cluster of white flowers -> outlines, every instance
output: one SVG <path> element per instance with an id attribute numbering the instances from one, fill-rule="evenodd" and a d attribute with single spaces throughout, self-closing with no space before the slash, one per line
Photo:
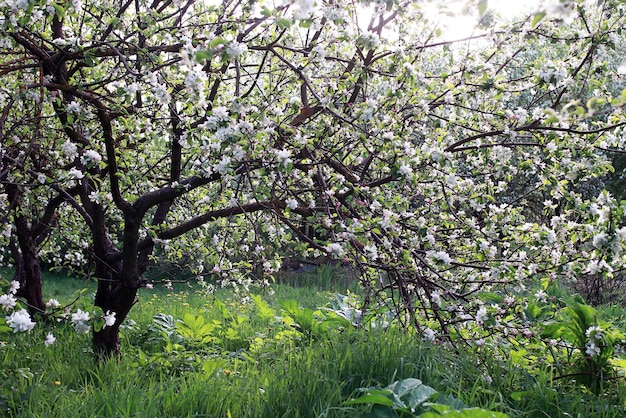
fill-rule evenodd
<path id="1" fill-rule="evenodd" d="M 543 289 L 539 289 L 534 295 L 538 302 L 546 302 L 547 300 L 547 296 L 548 296 L 544 290 Z"/>
<path id="2" fill-rule="evenodd" d="M 241 43 L 234 41 L 232 41 L 227 45 L 225 50 L 227 55 L 232 59 L 236 59 L 238 58 L 248 50 L 247 46 L 245 43 Z"/>
<path id="3" fill-rule="evenodd" d="M 7 324 L 12 328 L 14 333 L 30 331 L 34 328 L 35 324 L 31 319 L 30 314 L 24 309 L 20 309 L 22 310 L 16 311 L 5 317 Z M 16 306 L 17 302 L 15 295 L 20 287 L 19 281 L 12 281 L 8 293 L 0 296 L 0 303 L 6 312 L 7 311 L 11 310 Z"/>
<path id="4" fill-rule="evenodd" d="M 297 6 L 294 10 L 293 15 L 294 19 L 299 20 L 308 18 L 314 11 L 315 0 L 294 0 L 293 3 Z"/>
<path id="5" fill-rule="evenodd" d="M 10 311 L 15 308 L 17 301 L 17 300 L 14 295 L 9 293 L 10 294 L 4 294 L 0 296 L 0 306 L 6 311 Z"/>
<path id="6" fill-rule="evenodd" d="M 561 0 L 549 2 L 546 11 L 548 15 L 555 18 L 560 19 L 569 24 L 573 21 L 576 16 L 576 7 L 578 2 L 575 0 Z"/>
<path id="7" fill-rule="evenodd" d="M 363 249 L 365 255 L 369 260 L 373 261 L 377 260 L 379 256 L 378 251 L 376 246 L 372 244 L 367 244 Z"/>
<path id="8" fill-rule="evenodd" d="M 80 103 L 81 102 L 73 101 L 69 103 L 66 108 L 66 111 L 71 114 L 76 114 L 80 113 L 82 107 Z"/>
<path id="9" fill-rule="evenodd" d="M 362 34 L 359 40 L 367 49 L 372 49 L 378 47 L 380 44 L 380 39 L 379 37 L 376 33 L 369 31 L 363 34 Z"/>
<path id="10" fill-rule="evenodd" d="M 231 159 L 228 155 L 224 155 L 220 161 L 215 165 L 214 170 L 221 174 L 222 175 L 226 175 L 231 169 Z"/>
<path id="11" fill-rule="evenodd" d="M 9 292 L 0 296 L 0 304 L 5 311 L 9 311 L 16 307 L 17 301 L 15 295 L 20 288 L 20 284 L 16 281 L 12 281 L 10 285 Z"/>
<path id="12" fill-rule="evenodd" d="M 434 291 L 430 294 L 431 300 L 431 302 L 439 307 L 443 306 L 442 305 L 441 294 L 439 291 Z"/>
<path id="13" fill-rule="evenodd" d="M 51 308 L 58 308 L 60 305 L 59 301 L 53 298 L 52 298 L 47 301 L 45 305 L 45 306 Z"/>
<path id="14" fill-rule="evenodd" d="M 84 164 L 96 164 L 102 161 L 102 157 L 97 151 L 93 150 L 86 150 L 81 158 L 81 162 Z"/>
<path id="15" fill-rule="evenodd" d="M 103 317 L 103 319 L 105 322 L 105 323 L 103 327 L 104 328 L 108 326 L 112 326 L 115 324 L 116 318 L 116 313 L 109 310 L 107 310 L 107 311 Z"/>
<path id="16" fill-rule="evenodd" d="M 74 167 L 72 167 L 68 172 L 68 178 L 71 180 L 79 180 L 83 178 L 84 178 L 84 173 Z"/>
<path id="17" fill-rule="evenodd" d="M 598 357 L 601 353 L 601 347 L 597 344 L 601 344 L 602 339 L 604 334 L 602 328 L 598 326 L 592 326 L 586 330 L 585 334 L 588 340 L 585 346 L 585 353 L 590 357 Z"/>
<path id="18" fill-rule="evenodd" d="M 555 84 L 560 82 L 565 79 L 568 75 L 567 69 L 562 63 L 556 64 L 548 60 L 540 70 L 538 74 L 541 79 L 545 82 Z"/>
<path id="19" fill-rule="evenodd" d="M 332 243 L 326 246 L 326 248 L 327 252 L 336 257 L 340 257 L 344 254 L 344 250 L 343 246 L 339 243 Z"/>
<path id="20" fill-rule="evenodd" d="M 436 336 L 436 332 L 430 328 L 426 328 L 423 332 L 423 339 L 430 342 L 434 341 Z"/>
<path id="21" fill-rule="evenodd" d="M 426 252 L 426 256 L 432 260 L 440 261 L 441 262 L 445 265 L 450 265 L 452 261 L 452 259 L 448 253 L 444 251 L 438 251 L 430 250 Z"/>
<path id="22" fill-rule="evenodd" d="M 70 159 L 74 159 L 77 155 L 78 153 L 76 144 L 72 143 L 71 141 L 67 140 L 61 146 L 61 150 L 66 157 Z"/>
<path id="23" fill-rule="evenodd" d="M 488 317 L 487 310 L 485 306 L 481 306 L 477 311 L 475 318 L 475 321 L 479 324 L 483 324 Z"/>
<path id="24" fill-rule="evenodd" d="M 283 166 L 286 167 L 292 162 L 291 158 L 291 151 L 284 149 L 280 150 L 275 151 L 278 163 Z"/>
<path id="25" fill-rule="evenodd" d="M 89 330 L 89 324 L 90 316 L 88 312 L 83 312 L 80 308 L 71 317 L 72 324 L 77 332 L 82 333 L 87 333 Z"/>
<path id="26" fill-rule="evenodd" d="M 10 315 L 6 317 L 7 324 L 12 328 L 14 333 L 21 332 L 29 332 L 34 328 L 35 324 L 31 319 L 30 315 L 25 309 L 21 309 L 20 311 L 15 311 Z"/>
<path id="27" fill-rule="evenodd" d="M 412 168 L 407 164 L 406 163 L 402 163 L 398 169 L 398 173 L 403 177 L 408 178 L 410 178 L 413 172 Z"/>
<path id="28" fill-rule="evenodd" d="M 298 202 L 297 200 L 293 198 L 290 198 L 285 201 L 285 202 L 287 206 L 288 207 L 293 210 L 297 208 L 298 206 Z"/>

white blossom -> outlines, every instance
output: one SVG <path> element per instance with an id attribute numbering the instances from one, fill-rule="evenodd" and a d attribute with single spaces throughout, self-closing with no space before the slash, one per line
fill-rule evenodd
<path id="1" fill-rule="evenodd" d="M 97 151 L 93 150 L 86 150 L 81 158 L 81 162 L 84 164 L 94 163 L 95 164 L 99 163 L 102 159 L 102 157 Z"/>
<path id="2" fill-rule="evenodd" d="M 428 341 L 432 341 L 431 342 L 435 340 L 436 334 L 432 329 L 428 328 L 425 328 L 423 332 L 423 336 L 424 340 Z"/>
<path id="3" fill-rule="evenodd" d="M 439 307 L 443 306 L 442 305 L 441 294 L 439 291 L 434 291 L 430 294 L 432 303 L 433 303 Z"/>
<path id="4" fill-rule="evenodd" d="M 17 300 L 13 295 L 9 293 L 10 294 L 4 294 L 0 296 L 0 305 L 5 311 L 9 311 L 13 309 L 16 306 Z"/>
<path id="5" fill-rule="evenodd" d="M 360 40 L 365 47 L 365 48 L 372 49 L 378 47 L 380 44 L 380 40 L 379 35 L 371 31 L 369 31 L 361 35 Z"/>
<path id="6" fill-rule="evenodd" d="M 441 262 L 445 265 L 450 265 L 452 261 L 452 259 L 448 253 L 444 251 L 439 251 L 429 250 L 431 251 L 427 251 L 426 255 L 427 257 Z"/>
<path id="7" fill-rule="evenodd" d="M 487 311 L 486 307 L 482 306 L 477 311 L 475 319 L 477 323 L 482 324 L 484 323 L 488 316 L 487 315 Z"/>
<path id="8" fill-rule="evenodd" d="M 51 298 L 45 304 L 46 307 L 55 308 L 59 307 L 60 305 L 59 301 L 53 298 Z"/>
<path id="9" fill-rule="evenodd" d="M 547 295 L 545 291 L 541 289 L 536 292 L 534 296 L 540 302 L 546 302 L 547 300 Z"/>
<path id="10" fill-rule="evenodd" d="M 227 46 L 226 49 L 226 53 L 230 58 L 235 59 L 236 59 L 241 56 L 241 55 L 247 51 L 247 45 L 244 43 L 239 43 L 235 41 L 231 41 Z"/>
<path id="11" fill-rule="evenodd" d="M 80 102 L 74 101 L 73 101 L 69 103 L 66 108 L 66 111 L 71 114 L 76 114 L 80 112 L 81 110 L 81 106 Z"/>
<path id="12" fill-rule="evenodd" d="M 363 249 L 364 252 L 366 256 L 369 260 L 374 261 L 379 257 L 378 253 L 377 248 L 375 245 L 367 244 Z"/>
<path id="13" fill-rule="evenodd" d="M 8 325 L 12 328 L 14 333 L 21 332 L 29 332 L 34 328 L 35 324 L 31 319 L 29 314 L 25 309 L 21 309 L 21 310 L 13 312 L 10 316 L 5 317 Z"/>
<path id="14" fill-rule="evenodd" d="M 49 333 L 46 336 L 44 343 L 46 347 L 48 347 L 53 344 L 56 340 L 56 339 L 53 334 Z"/>
<path id="15" fill-rule="evenodd" d="M 337 257 L 341 257 L 344 253 L 344 250 L 343 246 L 339 243 L 330 243 L 326 248 L 328 252 Z"/>
<path id="16" fill-rule="evenodd" d="M 402 163 L 399 168 L 398 171 L 399 174 L 404 177 L 410 177 L 413 171 L 411 167 L 405 163 Z"/>
<path id="17" fill-rule="evenodd" d="M 293 210 L 297 208 L 298 206 L 298 202 L 297 200 L 293 198 L 290 198 L 285 201 L 285 202 L 287 206 L 288 207 Z"/>
<path id="18" fill-rule="evenodd" d="M 596 346 L 595 342 L 591 341 L 590 341 L 586 343 L 585 348 L 585 353 L 590 357 L 596 357 L 600 355 L 601 351 L 600 347 Z"/>
<path id="19" fill-rule="evenodd" d="M 11 294 L 16 294 L 17 292 L 20 288 L 21 287 L 19 281 L 13 280 L 10 285 L 9 292 Z"/>
<path id="20" fill-rule="evenodd" d="M 100 196 L 98 192 L 94 191 L 93 191 L 89 193 L 88 198 L 91 202 L 98 203 L 100 202 Z"/>
<path id="21" fill-rule="evenodd" d="M 61 150 L 65 156 L 71 159 L 75 158 L 77 154 L 77 148 L 76 144 L 73 143 L 68 140 L 61 145 Z"/>
<path id="22" fill-rule="evenodd" d="M 291 153 L 289 150 L 284 149 L 282 150 L 277 150 L 276 153 L 277 159 L 279 164 L 284 166 L 285 167 L 286 167 L 293 161 L 290 159 Z"/>
<path id="23" fill-rule="evenodd" d="M 76 313 L 72 314 L 71 320 L 74 327 L 77 332 L 82 333 L 87 333 L 89 330 L 89 321 L 90 317 L 88 312 L 84 312 L 79 308 Z"/>
<path id="24" fill-rule="evenodd" d="M 224 155 L 218 164 L 216 165 L 215 170 L 221 174 L 223 175 L 227 174 L 230 170 L 230 166 L 231 160 L 230 156 Z"/>
<path id="25" fill-rule="evenodd" d="M 314 11 L 315 0 L 294 0 L 293 2 L 296 7 L 293 13 L 294 19 L 299 20 L 308 18 Z"/>
<path id="26" fill-rule="evenodd" d="M 115 312 L 107 311 L 105 315 L 103 317 L 105 324 L 103 327 L 104 328 L 108 326 L 112 326 L 115 324 L 116 318 L 116 314 Z"/>
<path id="27" fill-rule="evenodd" d="M 605 232 L 600 232 L 593 237 L 593 246 L 598 249 L 603 247 L 607 242 L 608 240 Z"/>
<path id="28" fill-rule="evenodd" d="M 586 337 L 592 339 L 601 340 L 603 336 L 603 331 L 601 327 L 597 326 L 592 326 L 587 329 L 585 333 Z"/>
<path id="29" fill-rule="evenodd" d="M 218 121 L 226 121 L 229 119 L 229 115 L 228 110 L 226 107 L 222 106 L 217 106 L 212 109 L 212 116 Z"/>

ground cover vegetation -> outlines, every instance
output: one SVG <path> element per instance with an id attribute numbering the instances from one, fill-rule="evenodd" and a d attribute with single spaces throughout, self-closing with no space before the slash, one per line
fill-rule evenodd
<path id="1" fill-rule="evenodd" d="M 268 340 L 284 355 L 323 356 L 329 342 L 354 338 L 371 343 L 384 328 L 401 343 L 461 356 L 469 352 L 487 366 L 484 382 L 497 380 L 488 367 L 517 367 L 508 388 L 525 372 L 534 383 L 508 393 L 498 405 L 480 401 L 479 406 L 507 413 L 510 400 L 524 403 L 539 379 L 546 390 L 570 386 L 608 415 L 623 406 L 622 385 L 626 341 L 620 309 L 591 306 L 622 301 L 626 230 L 622 185 L 626 98 L 624 28 L 626 4 L 623 0 L 548 2 L 526 16 L 504 19 L 483 0 L 458 2 L 459 9 L 476 22 L 476 32 L 461 39 L 447 38 L 430 10 L 440 2 L 386 1 L 203 2 L 165 1 L 142 2 L 7 0 L 0 2 L 0 108 L 0 263 L 16 267 L 2 284 L 0 332 L 13 340 L 4 346 L 7 361 L 19 360 L 21 347 L 38 336 L 42 345 L 55 351 L 60 338 L 74 339 L 92 333 L 90 353 L 114 369 L 125 345 L 139 366 L 215 376 L 227 351 L 250 372 Z M 419 376 L 401 375 L 394 379 L 368 378 L 341 394 L 343 408 L 371 408 L 371 414 L 483 414 L 483 410 L 459 411 L 476 403 L 458 396 L 436 398 L 437 385 Z M 321 309 L 287 298 L 268 305 L 249 291 L 270 295 L 280 270 L 292 269 L 326 285 L 336 262 L 346 282 L 356 276 L 359 289 Z M 131 322 L 139 293 L 193 281 L 207 296 L 228 286 L 249 310 L 242 317 L 214 296 L 210 307 L 155 312 L 148 320 Z M 96 281 L 92 299 L 44 296 L 42 271 L 51 268 Z M 279 333 L 281 338 L 249 335 L 256 320 Z M 177 298 L 167 292 L 154 303 L 172 307 Z M 122 328 L 132 341 L 120 340 Z"/>
<path id="2" fill-rule="evenodd" d="M 0 406 L 5 416 L 146 417 L 201 416 L 298 417 L 421 416 L 428 407 L 432 411 L 446 407 L 470 417 L 505 416 L 484 414 L 485 410 L 513 416 L 581 416 L 618 417 L 623 415 L 624 385 L 607 382 L 605 394 L 595 395 L 569 379 L 557 379 L 559 372 L 548 362 L 533 361 L 532 357 L 545 357 L 545 351 L 538 345 L 527 347 L 527 353 L 511 356 L 502 351 L 487 352 L 481 349 L 453 351 L 429 342 L 416 342 L 416 336 L 391 323 L 384 328 L 360 329 L 341 321 L 332 321 L 332 326 L 307 329 L 304 320 L 306 309 L 328 308 L 316 318 L 318 322 L 347 315 L 347 300 L 337 304 L 337 292 L 347 293 L 345 288 L 275 286 L 275 294 L 259 293 L 246 305 L 230 290 L 221 290 L 208 298 L 204 289 L 190 288 L 188 284 L 174 284 L 173 289 L 141 290 L 138 302 L 121 333 L 124 357 L 99 363 L 93 355 L 87 334 L 78 333 L 67 323 L 62 322 L 24 334 L 21 338 L 3 341 Z M 57 276 L 44 281 L 44 290 L 59 290 L 64 304 L 74 300 L 73 295 L 85 288 L 85 281 Z M 404 409 L 385 388 L 394 384 L 405 388 L 404 396 L 397 397 L 408 405 Z M 86 309 L 92 302 L 90 294 L 96 290 L 96 282 L 89 283 L 78 304 Z M 57 336 L 57 341 L 47 347 L 44 342 L 45 334 L 51 331 Z M 608 314 L 614 318 L 625 314 L 623 307 Z M 289 304 L 284 300 L 298 300 L 297 308 Z M 300 321 L 302 327 L 292 326 Z"/>

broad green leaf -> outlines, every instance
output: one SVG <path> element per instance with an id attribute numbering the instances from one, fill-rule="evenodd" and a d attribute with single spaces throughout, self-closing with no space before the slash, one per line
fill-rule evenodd
<path id="1" fill-rule="evenodd" d="M 508 418 L 508 415 L 501 413 L 478 408 L 467 408 L 469 409 L 457 410 L 452 410 L 446 411 L 442 413 L 429 412 L 419 415 L 420 418 L 435 418 L 443 416 L 449 418 Z"/>
<path id="2" fill-rule="evenodd" d="M 358 398 L 353 399 L 343 402 L 344 405 L 369 404 L 391 406 L 395 405 L 391 397 L 391 392 L 387 390 L 372 390 L 372 391 Z"/>
<path id="3" fill-rule="evenodd" d="M 544 12 L 540 12 L 535 14 L 531 23 L 531 26 L 533 29 L 537 27 L 541 21 L 546 15 L 546 13 Z"/>
<path id="4" fill-rule="evenodd" d="M 488 5 L 488 0 L 480 0 L 478 3 L 478 7 L 479 15 L 482 17 L 485 13 L 487 11 Z"/>

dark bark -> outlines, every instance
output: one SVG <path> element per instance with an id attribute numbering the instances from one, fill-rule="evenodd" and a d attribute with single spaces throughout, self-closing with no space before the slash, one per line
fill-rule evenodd
<path id="1" fill-rule="evenodd" d="M 121 282 L 117 282 L 113 287 L 109 286 L 107 288 L 111 290 L 105 293 L 100 292 L 100 302 L 95 304 L 102 308 L 105 313 L 108 311 L 116 313 L 116 320 L 114 325 L 93 332 L 93 345 L 96 356 L 101 359 L 105 359 L 120 354 L 119 331 L 119 326 L 127 316 L 135 302 L 137 291 L 137 287 L 132 287 L 126 286 Z"/>
<path id="2" fill-rule="evenodd" d="M 25 215 L 21 213 L 20 202 L 20 193 L 18 187 L 13 184 L 8 184 L 6 187 L 7 194 L 13 210 L 15 211 L 14 222 L 17 239 L 17 246 L 13 244 L 12 253 L 16 267 L 15 279 L 20 283 L 20 287 L 18 295 L 25 298 L 28 305 L 28 309 L 31 315 L 41 314 L 45 312 L 45 303 L 43 297 L 41 279 L 41 271 L 36 242 L 31 233 L 28 220 Z"/>

